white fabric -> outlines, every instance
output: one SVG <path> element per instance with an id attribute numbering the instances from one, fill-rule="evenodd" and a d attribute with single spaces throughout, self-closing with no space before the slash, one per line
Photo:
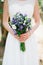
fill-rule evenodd
<path id="1" fill-rule="evenodd" d="M 13 17 L 15 13 L 16 14 L 18 12 L 20 12 L 24 14 L 27 14 L 29 18 L 31 18 L 33 14 L 34 10 L 34 3 L 36 2 L 32 2 L 35 0 L 29 0 L 28 2 L 28 0 L 24 2 L 21 2 L 17 1 L 13 0 L 13 1 L 11 0 L 11 2 L 11 4 L 9 0 L 8 3 L 9 1 L 9 14 L 12 19 L 12 15 Z M 14 1 L 16 2 L 12 3 Z M 13 13 L 12 14 L 12 12 L 13 12 Z"/>
<path id="2" fill-rule="evenodd" d="M 35 36 L 35 33 L 32 34 L 30 38 L 28 38 L 25 42 L 26 47 L 26 51 L 24 52 L 20 51 L 20 42 L 9 33 L 8 34 L 6 42 L 4 54 L 3 58 L 3 62 L 2 65 L 39 65 L 39 60 L 38 53 L 38 49 L 37 40 Z M 35 4 L 34 0 L 26 0 L 25 2 L 21 2 L 17 0 L 16 1 L 14 0 L 8 0 L 9 7 L 9 11 L 10 17 L 11 19 L 12 17 L 15 13 L 20 12 L 24 14 L 25 14 L 29 15 L 27 16 L 31 18 L 33 16 L 34 8 L 34 2 Z"/>

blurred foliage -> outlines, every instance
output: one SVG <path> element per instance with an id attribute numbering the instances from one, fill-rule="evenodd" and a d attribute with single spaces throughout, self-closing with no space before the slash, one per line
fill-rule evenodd
<path id="1" fill-rule="evenodd" d="M 39 2 L 40 14 L 42 22 L 43 22 L 43 0 L 38 0 Z"/>
<path id="2" fill-rule="evenodd" d="M 4 1 L 5 0 L 0 0 L 0 3 Z"/>
<path id="3" fill-rule="evenodd" d="M 42 11 L 43 11 L 43 0 L 37 0 L 39 1 L 39 5 Z"/>
<path id="4" fill-rule="evenodd" d="M 2 65 L 2 62 L 0 60 L 0 65 Z"/>
<path id="5" fill-rule="evenodd" d="M 0 9 L 0 14 L 4 13 L 3 12 L 3 9 L 1 7 Z"/>

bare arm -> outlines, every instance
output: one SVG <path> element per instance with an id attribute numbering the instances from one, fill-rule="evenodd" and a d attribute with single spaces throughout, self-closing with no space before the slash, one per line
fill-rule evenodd
<path id="1" fill-rule="evenodd" d="M 34 9 L 34 17 L 36 25 L 32 28 L 31 33 L 33 33 L 38 27 L 40 23 L 40 19 L 39 8 L 38 0 L 36 0 L 35 6 Z"/>
<path id="2" fill-rule="evenodd" d="M 35 6 L 34 9 L 34 15 L 35 21 L 36 23 L 40 23 L 40 18 L 39 7 L 38 0 L 36 0 Z"/>
<path id="3" fill-rule="evenodd" d="M 16 37 L 14 34 L 14 33 L 11 27 L 9 26 L 8 21 L 9 16 L 8 7 L 8 1 L 6 0 L 4 2 L 3 14 L 3 24 L 4 28 L 14 36 Z"/>

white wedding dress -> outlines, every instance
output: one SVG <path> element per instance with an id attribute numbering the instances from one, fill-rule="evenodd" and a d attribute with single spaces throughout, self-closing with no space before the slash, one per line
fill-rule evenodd
<path id="1" fill-rule="evenodd" d="M 19 40 L 18 40 L 11 35 L 13 34 L 8 33 L 8 34 L 5 47 L 5 51 L 4 52 L 2 65 L 39 65 L 39 61 L 38 50 L 37 39 L 35 35 L 35 31 L 31 36 L 31 37 L 26 40 L 25 43 L 26 47 L 26 51 L 24 52 L 23 53 L 20 49 L 20 44 Z M 34 12 L 35 0 L 26 0 L 22 1 L 16 0 L 8 0 L 9 10 L 9 14 L 11 19 L 15 13 L 20 12 L 24 14 L 27 14 L 29 18 L 32 18 Z M 32 23 L 32 25 L 33 25 L 33 24 Z"/>

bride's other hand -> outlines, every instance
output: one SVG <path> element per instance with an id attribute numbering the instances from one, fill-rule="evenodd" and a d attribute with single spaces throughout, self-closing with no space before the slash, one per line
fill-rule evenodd
<path id="1" fill-rule="evenodd" d="M 30 32 L 26 32 L 26 33 L 20 35 L 19 40 L 21 42 L 23 42 L 27 40 L 30 36 L 31 35 Z"/>

